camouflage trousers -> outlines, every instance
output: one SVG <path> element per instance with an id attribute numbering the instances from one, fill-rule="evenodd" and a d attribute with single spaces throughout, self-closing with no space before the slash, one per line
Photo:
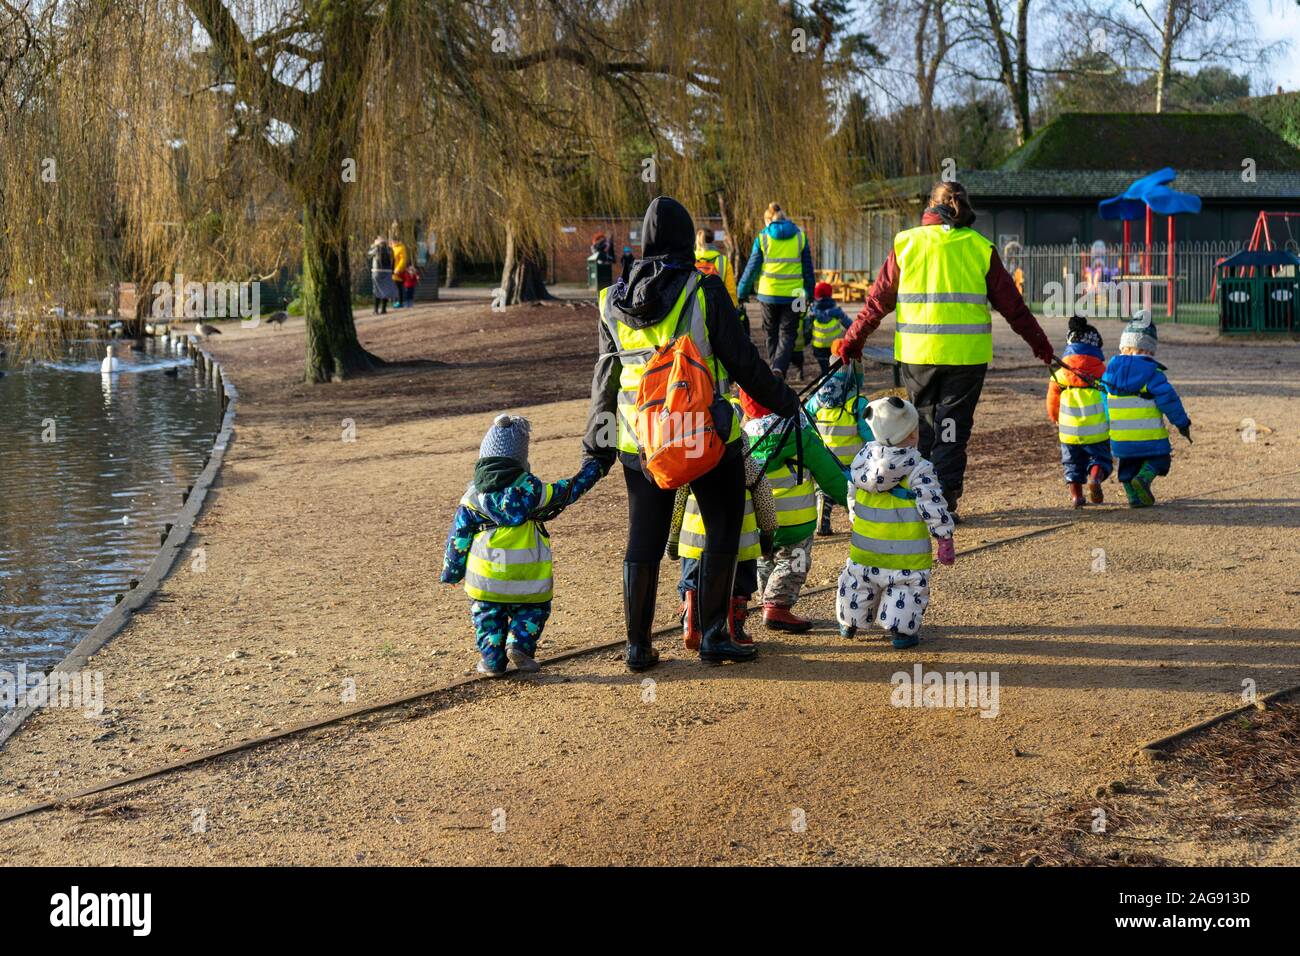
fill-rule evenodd
<path id="1" fill-rule="evenodd" d="M 760 558 L 758 564 L 758 585 L 763 603 L 787 607 L 795 605 L 806 581 L 811 565 L 811 553 L 814 539 L 812 535 L 790 545 L 775 548 L 770 558 L 766 556 Z"/>
<path id="2" fill-rule="evenodd" d="M 514 645 L 531 657 L 535 654 L 536 646 L 552 608 L 551 602 L 510 604 L 475 600 L 471 602 L 471 618 L 475 628 L 477 647 L 484 660 L 495 669 L 503 669 L 506 665 L 506 644 Z"/>

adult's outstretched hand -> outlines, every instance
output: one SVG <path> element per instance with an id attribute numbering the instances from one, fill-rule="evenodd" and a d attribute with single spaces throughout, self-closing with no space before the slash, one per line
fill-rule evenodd
<path id="1" fill-rule="evenodd" d="M 867 320 L 867 312 L 865 306 L 854 322 L 844 334 L 840 350 L 840 354 L 846 363 L 857 360 L 861 357 L 867 339 L 874 330 Z"/>

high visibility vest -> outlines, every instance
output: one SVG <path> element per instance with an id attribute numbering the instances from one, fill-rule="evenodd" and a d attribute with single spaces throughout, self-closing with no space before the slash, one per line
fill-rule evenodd
<path id="1" fill-rule="evenodd" d="M 700 263 L 707 263 L 711 268 L 712 272 L 725 282 L 729 263 L 727 256 L 718 250 L 712 249 L 696 249 L 695 254 L 698 270 L 706 273 L 711 270 Z"/>
<path id="2" fill-rule="evenodd" d="M 933 567 L 929 530 L 911 497 L 900 497 L 890 492 L 869 491 L 857 486 L 854 495 L 850 553 L 851 560 L 863 566 L 893 570 L 925 570 Z M 905 478 L 898 487 L 906 491 L 910 490 L 909 482 Z"/>
<path id="3" fill-rule="evenodd" d="M 1139 395 L 1112 395 L 1108 397 L 1109 419 L 1109 430 L 1113 443 L 1113 451 L 1116 457 L 1125 457 L 1125 444 L 1149 441 L 1168 440 L 1168 434 L 1161 411 L 1144 387 Z"/>
<path id="4" fill-rule="evenodd" d="M 1109 428 L 1105 400 L 1101 391 L 1095 388 L 1066 385 L 1062 380 L 1062 372 L 1058 370 L 1053 373 L 1053 378 L 1061 388 L 1058 418 L 1058 439 L 1063 444 L 1083 445 L 1099 443 L 1109 439 Z"/>
<path id="5" fill-rule="evenodd" d="M 728 257 L 720 251 L 715 249 L 696 249 L 695 253 L 697 270 L 707 274 L 711 272 L 719 276 L 734 304 L 737 302 L 735 277 Z"/>
<path id="6" fill-rule="evenodd" d="M 830 349 L 836 339 L 841 337 L 845 331 L 839 319 L 828 312 L 824 313 L 814 309 L 812 313 L 813 318 L 812 327 L 812 347 L 822 349 Z M 826 314 L 825 320 L 818 317 Z"/>
<path id="7" fill-rule="evenodd" d="M 679 541 L 678 551 L 680 556 L 698 559 L 702 556 L 705 544 L 705 526 L 695 497 L 692 493 L 687 500 Z M 747 488 L 745 494 L 745 506 L 739 542 L 738 560 L 755 560 L 761 556 L 760 536 L 751 493 Z"/>
<path id="8" fill-rule="evenodd" d="M 611 332 L 621 363 L 617 412 L 617 446 L 620 451 L 638 454 L 635 434 L 636 393 L 647 363 L 657 349 L 675 339 L 680 326 L 693 340 L 696 347 L 709 366 L 720 394 L 727 395 L 731 386 L 724 369 L 713 354 L 707 333 L 705 296 L 699 287 L 700 273 L 693 273 L 684 286 L 673 307 L 659 322 L 645 328 L 635 329 L 617 320 L 607 309 L 609 286 L 599 292 L 600 317 Z M 732 424 L 728 442 L 735 440 L 740 434 L 739 416 L 732 415 Z"/>
<path id="9" fill-rule="evenodd" d="M 552 556 L 549 536 L 540 521 L 529 519 L 516 526 L 499 526 L 478 532 L 472 541 L 463 588 L 472 599 L 497 603 L 539 603 L 551 600 L 553 595 Z M 478 495 L 471 484 L 460 503 L 481 515 L 490 518 Z M 553 489 L 549 484 L 537 509 L 545 507 L 552 499 Z"/>
<path id="10" fill-rule="evenodd" d="M 757 294 L 761 295 L 796 298 L 804 288 L 802 274 L 802 254 L 807 244 L 806 234 L 800 228 L 793 237 L 777 240 L 764 231 L 759 237 L 760 249 L 763 256 L 760 275 L 756 287 Z"/>
<path id="11" fill-rule="evenodd" d="M 895 360 L 912 364 L 977 365 L 992 361 L 992 329 L 986 281 L 994 245 L 973 229 L 921 226 L 897 233 L 893 247 L 900 270 L 896 307 Z"/>
<path id="12" fill-rule="evenodd" d="M 814 479 L 811 471 L 805 467 L 803 471 L 804 481 L 799 481 L 794 468 L 787 462 L 783 462 L 767 472 L 777 510 L 778 524 L 781 528 L 796 526 L 816 521 L 817 511 Z"/>
<path id="13" fill-rule="evenodd" d="M 858 431 L 858 420 L 856 412 L 857 396 L 849 402 L 839 405 L 818 408 L 814 418 L 814 422 L 824 444 L 843 466 L 848 468 L 865 443 Z"/>

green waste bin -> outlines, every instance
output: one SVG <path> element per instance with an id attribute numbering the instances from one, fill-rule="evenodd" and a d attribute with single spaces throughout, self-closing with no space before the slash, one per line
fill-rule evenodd
<path id="1" fill-rule="evenodd" d="M 587 288 L 598 291 L 612 285 L 612 274 L 613 264 L 609 262 L 600 262 L 596 253 L 587 258 Z"/>
<path id="2" fill-rule="evenodd" d="M 1233 277 L 1220 274 L 1218 282 L 1218 295 L 1220 327 L 1222 333 L 1288 333 L 1300 330 L 1300 277 L 1255 275 Z"/>

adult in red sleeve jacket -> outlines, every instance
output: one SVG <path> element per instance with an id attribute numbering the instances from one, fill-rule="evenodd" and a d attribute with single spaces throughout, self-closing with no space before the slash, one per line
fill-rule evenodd
<path id="1" fill-rule="evenodd" d="M 890 312 L 897 312 L 894 355 L 901 367 L 901 379 L 919 413 L 919 451 L 933 463 L 954 516 L 963 490 L 969 440 L 975 411 L 992 354 L 991 304 L 1029 345 L 1036 357 L 1050 365 L 1053 347 L 999 259 L 993 244 L 970 226 L 975 219 L 965 189 L 958 182 L 936 183 L 920 226 L 900 232 L 857 317 L 845 335 L 842 351 L 847 360 L 859 356 L 867 338 Z"/>

